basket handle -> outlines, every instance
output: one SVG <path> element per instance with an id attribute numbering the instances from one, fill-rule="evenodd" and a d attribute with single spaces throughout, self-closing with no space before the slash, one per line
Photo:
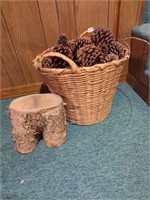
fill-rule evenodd
<path id="1" fill-rule="evenodd" d="M 136 37 L 130 36 L 132 37 L 128 37 L 120 40 L 120 41 L 124 41 L 125 43 L 125 40 L 133 39 L 145 42 L 147 44 L 150 46 L 150 42 L 149 42 L 144 39 Z"/>
<path id="2" fill-rule="evenodd" d="M 95 28 L 91 27 L 89 28 L 85 31 L 82 33 L 81 33 L 79 37 L 81 38 L 82 37 L 88 33 L 90 33 L 94 31 L 94 29 Z"/>
<path id="3" fill-rule="evenodd" d="M 129 55 L 131 51 L 130 46 L 124 39 L 120 39 L 122 40 L 119 40 L 119 42 L 123 42 L 126 48 L 126 50 L 125 55 Z"/>
<path id="4" fill-rule="evenodd" d="M 125 41 L 128 40 L 133 39 L 138 40 L 144 42 L 148 45 L 150 46 L 150 43 L 144 39 L 131 36 L 120 40 L 119 39 L 120 42 L 124 42 L 124 43 L 126 46 L 128 50 L 126 53 L 127 53 L 131 52 L 130 47 L 130 45 Z"/>
<path id="5" fill-rule="evenodd" d="M 61 58 L 67 62 L 68 62 L 68 63 L 70 66 L 72 73 L 76 72 L 78 68 L 75 62 L 71 60 L 71 59 L 60 53 L 56 52 L 49 52 L 45 54 L 41 54 L 36 57 L 33 61 L 34 65 L 34 67 L 38 69 L 42 67 L 42 62 L 44 58 L 49 57 L 56 57 Z"/>

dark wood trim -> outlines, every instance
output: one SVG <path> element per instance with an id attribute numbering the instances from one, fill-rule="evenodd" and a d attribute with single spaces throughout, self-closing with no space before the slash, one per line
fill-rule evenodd
<path id="1" fill-rule="evenodd" d="M 3 89 L 1 89 L 1 98 L 4 99 L 14 97 L 22 96 L 31 94 L 40 93 L 41 87 L 43 83 L 42 82 L 38 82 L 38 83 L 31 84 L 18 86 L 5 88 Z"/>

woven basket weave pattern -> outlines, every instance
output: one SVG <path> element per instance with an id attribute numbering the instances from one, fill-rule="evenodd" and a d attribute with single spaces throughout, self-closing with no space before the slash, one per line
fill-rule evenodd
<path id="1" fill-rule="evenodd" d="M 86 72 L 70 74 L 60 74 L 56 75 L 51 73 L 46 73 L 41 71 L 41 73 L 45 82 L 51 91 L 61 96 L 66 104 L 65 106 L 67 119 L 72 123 L 84 125 L 88 125 L 96 123 L 101 121 L 107 116 L 110 111 L 112 102 L 116 88 L 119 78 L 124 66 L 122 65 L 116 67 L 115 65 L 110 65 L 104 70 L 99 70 L 92 72 Z"/>

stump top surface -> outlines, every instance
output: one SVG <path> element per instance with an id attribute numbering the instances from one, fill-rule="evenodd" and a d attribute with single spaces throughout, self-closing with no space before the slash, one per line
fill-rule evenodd
<path id="1" fill-rule="evenodd" d="M 23 113 L 32 112 L 38 112 L 38 111 L 50 108 L 53 108 L 57 106 L 62 103 L 62 98 L 58 95 L 49 93 L 47 94 L 37 94 L 29 95 L 17 98 L 18 99 L 13 100 L 10 104 L 9 109 L 13 109 L 19 112 L 25 112 Z"/>

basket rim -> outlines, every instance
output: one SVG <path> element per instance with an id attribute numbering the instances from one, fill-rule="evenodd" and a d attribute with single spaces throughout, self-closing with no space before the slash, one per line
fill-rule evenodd
<path id="1" fill-rule="evenodd" d="M 73 72 L 70 67 L 68 63 L 68 67 L 61 69 L 63 68 L 48 68 L 38 67 L 38 70 L 41 72 L 46 73 L 50 72 L 54 74 L 72 74 L 86 72 L 92 72 L 100 70 L 103 70 L 110 66 L 113 66 L 118 67 L 128 60 L 130 56 L 130 53 L 127 49 L 126 55 L 122 58 L 117 60 L 113 60 L 113 61 L 101 64 L 97 64 L 92 66 L 82 66 L 84 67 L 80 66 L 81 67 L 77 66 L 76 70 Z"/>

